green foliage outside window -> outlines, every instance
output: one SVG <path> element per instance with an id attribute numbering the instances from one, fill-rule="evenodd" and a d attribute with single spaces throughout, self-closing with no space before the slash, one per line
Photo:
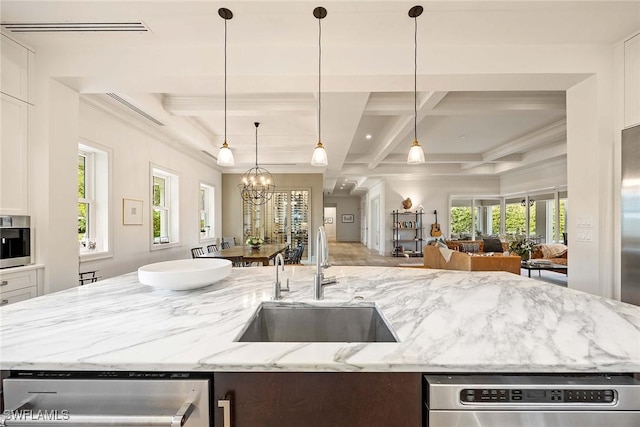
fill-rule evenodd
<path id="1" fill-rule="evenodd" d="M 78 159 L 78 199 L 84 199 L 86 195 L 85 177 L 86 161 L 86 157 L 79 154 Z M 79 241 L 83 239 L 87 232 L 87 219 L 88 211 L 86 203 L 78 203 L 78 228 L 77 232 Z"/>
<path id="2" fill-rule="evenodd" d="M 161 236 L 161 215 L 160 211 L 154 210 L 153 213 L 153 235 L 154 239 L 157 238 L 159 239 Z"/>
<path id="3" fill-rule="evenodd" d="M 157 207 L 165 207 L 165 202 L 166 180 L 163 178 L 158 176 L 154 176 L 153 181 L 153 205 Z M 167 237 L 162 234 L 162 214 L 160 210 L 153 210 L 153 235 L 154 239 L 158 239 L 162 237 Z"/>
<path id="4" fill-rule="evenodd" d="M 450 215 L 451 219 L 451 233 L 455 234 L 466 233 L 470 233 L 472 224 L 472 214 L 471 207 L 452 207 Z"/>

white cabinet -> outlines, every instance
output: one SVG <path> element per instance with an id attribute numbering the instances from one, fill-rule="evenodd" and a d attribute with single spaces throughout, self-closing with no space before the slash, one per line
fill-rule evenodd
<path id="1" fill-rule="evenodd" d="M 2 185 L 2 191 L 0 191 L 0 214 L 7 215 L 28 215 L 28 209 L 28 138 L 28 117 L 29 105 L 25 102 L 1 93 L 0 120 L 0 181 Z"/>
<path id="2" fill-rule="evenodd" d="M 29 102 L 31 101 L 29 83 L 30 74 L 33 70 L 33 53 L 21 45 L 10 39 L 6 36 L 2 34 L 0 47 L 2 54 L 0 87 L 2 92 L 18 99 Z"/>
<path id="3" fill-rule="evenodd" d="M 30 267 L 23 267 L 18 269 L 11 269 L 0 272 L 0 306 L 9 304 L 38 296 L 38 281 L 41 269 Z"/>
<path id="4" fill-rule="evenodd" d="M 2 34 L 0 47 L 1 59 L 0 63 L 1 73 L 0 88 L 1 92 L 0 121 L 0 180 L 2 187 L 0 194 L 0 214 L 7 215 L 28 215 L 28 145 L 28 119 L 30 96 L 30 82 L 33 71 L 33 52 Z"/>
<path id="5" fill-rule="evenodd" d="M 624 127 L 640 124 L 640 34 L 624 42 L 624 111 Z"/>

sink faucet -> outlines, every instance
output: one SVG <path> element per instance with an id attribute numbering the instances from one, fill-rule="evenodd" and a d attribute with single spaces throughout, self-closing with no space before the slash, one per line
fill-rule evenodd
<path id="1" fill-rule="evenodd" d="M 284 271 L 285 265 L 284 258 L 282 254 L 278 253 L 274 261 L 275 265 L 275 270 L 276 276 L 273 291 L 274 291 L 273 296 L 273 300 L 277 300 L 281 299 L 281 292 L 285 292 L 290 290 L 289 287 L 289 280 L 287 278 L 286 287 L 282 287 L 279 278 L 279 268 L 278 270 L 279 263 L 282 267 L 282 271 Z"/>
<path id="2" fill-rule="evenodd" d="M 313 291 L 315 300 L 322 300 L 324 297 L 324 286 L 337 283 L 336 277 L 329 277 L 325 278 L 322 269 L 330 266 L 328 258 L 326 235 L 324 231 L 324 227 L 320 226 L 316 238 L 317 255 L 316 258 L 316 272 L 314 275 L 314 280 Z"/>

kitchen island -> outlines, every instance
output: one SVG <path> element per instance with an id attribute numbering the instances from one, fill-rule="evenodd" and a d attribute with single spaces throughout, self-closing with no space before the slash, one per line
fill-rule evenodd
<path id="1" fill-rule="evenodd" d="M 4 307 L 0 311 L 0 369 L 12 371 L 14 389 L 4 388 L 11 409 L 35 395 L 69 397 L 57 406 L 43 406 L 48 411 L 73 405 L 75 417 L 110 400 L 118 408 L 127 407 L 129 401 L 183 381 L 206 381 L 187 426 L 255 426 L 360 427 L 473 425 L 491 412 L 465 411 L 456 415 L 456 422 L 448 419 L 450 412 L 428 410 L 429 375 L 448 374 L 443 378 L 468 378 L 464 374 L 491 374 L 490 382 L 504 374 L 502 381 L 544 381 L 550 394 L 559 387 L 612 389 L 610 382 L 634 382 L 627 374 L 640 372 L 640 308 L 503 272 L 461 272 L 418 268 L 332 267 L 325 272 L 337 278 L 338 283 L 325 288 L 322 302 L 312 299 L 313 266 L 288 266 L 279 278 L 291 284 L 280 303 L 289 306 L 370 307 L 378 310 L 397 342 L 237 342 L 262 304 L 272 304 L 274 267 L 234 268 L 230 276 L 213 285 L 190 291 L 167 291 L 139 284 L 136 272 Z M 635 426 L 640 418 L 636 394 L 623 394 L 615 407 L 605 403 L 600 419 L 592 413 L 544 412 L 524 413 L 504 412 L 507 425 L 607 425 Z M 93 395 L 94 403 L 77 404 L 77 393 Z M 177 409 L 187 396 L 178 395 L 172 409 Z M 171 381 L 160 388 L 153 386 L 164 380 Z M 153 408 L 160 404 L 149 396 Z"/>
<path id="2" fill-rule="evenodd" d="M 325 288 L 325 300 L 312 300 L 313 266 L 287 266 L 280 278 L 289 279 L 291 291 L 284 293 L 282 301 L 323 305 L 376 305 L 398 338 L 398 343 L 251 343 L 235 341 L 262 302 L 271 300 L 274 277 L 274 267 L 234 268 L 230 276 L 215 284 L 193 291 L 171 291 L 152 288 L 139 283 L 135 272 L 0 308 L 0 370 L 66 370 L 215 371 L 394 372 L 598 372 L 640 373 L 640 307 L 619 302 L 510 274 L 497 272 L 461 272 L 415 268 L 353 267 L 334 266 L 324 271 L 337 278 L 339 283 Z"/>

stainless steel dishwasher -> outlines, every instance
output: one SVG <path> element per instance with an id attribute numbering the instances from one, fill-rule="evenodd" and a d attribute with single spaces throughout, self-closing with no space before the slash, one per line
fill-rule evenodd
<path id="1" fill-rule="evenodd" d="M 16 372 L 3 380 L 4 410 L 0 416 L 0 426 L 26 426 L 30 425 L 45 426 L 166 426 L 209 427 L 211 420 L 209 402 L 211 391 L 211 377 L 186 373 L 140 372 Z"/>
<path id="2" fill-rule="evenodd" d="M 424 375 L 425 397 L 425 427 L 636 427 L 640 426 L 640 381 L 625 375 Z"/>

